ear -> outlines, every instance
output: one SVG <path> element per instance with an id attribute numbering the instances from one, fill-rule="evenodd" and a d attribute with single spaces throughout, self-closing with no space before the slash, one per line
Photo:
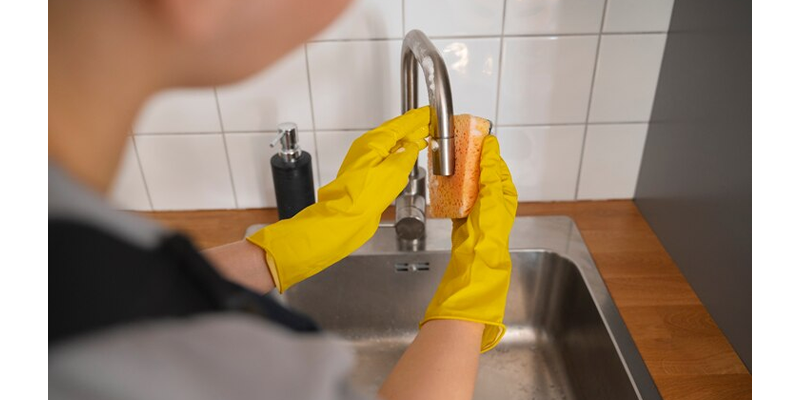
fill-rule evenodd
<path id="1" fill-rule="evenodd" d="M 223 27 L 225 21 L 231 12 L 237 0 L 153 0 L 158 4 L 158 8 L 169 28 L 181 39 L 193 42 L 200 42 L 208 40 L 216 35 Z"/>

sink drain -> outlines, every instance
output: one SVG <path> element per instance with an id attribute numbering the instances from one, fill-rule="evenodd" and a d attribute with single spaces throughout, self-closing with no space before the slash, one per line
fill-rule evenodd
<path id="1" fill-rule="evenodd" d="M 407 272 L 428 271 L 430 268 L 428 262 L 421 262 L 417 263 L 395 263 L 395 272 Z"/>

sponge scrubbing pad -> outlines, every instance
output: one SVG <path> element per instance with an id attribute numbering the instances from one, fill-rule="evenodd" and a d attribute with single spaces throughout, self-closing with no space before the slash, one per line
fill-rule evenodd
<path id="1" fill-rule="evenodd" d="M 455 170 L 452 176 L 440 176 L 432 174 L 432 156 L 429 149 L 428 165 L 430 188 L 430 216 L 434 218 L 464 218 L 469 214 L 478 196 L 480 172 L 480 157 L 482 149 L 483 140 L 489 133 L 491 124 L 488 120 L 467 114 L 454 116 L 455 143 Z"/>

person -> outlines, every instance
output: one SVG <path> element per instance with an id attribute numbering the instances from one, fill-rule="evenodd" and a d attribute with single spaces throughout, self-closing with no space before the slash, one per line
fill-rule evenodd
<path id="1" fill-rule="evenodd" d="M 417 155 L 427 144 L 429 109 L 412 110 L 371 130 L 353 142 L 334 181 L 318 190 L 318 202 L 291 218 L 271 225 L 244 240 L 199 252 L 186 238 L 144 218 L 111 209 L 102 198 L 113 178 L 137 111 L 149 95 L 166 88 L 220 85 L 238 81 L 260 70 L 315 34 L 340 12 L 348 0 L 69 0 L 49 3 L 49 128 L 48 253 L 54 268 L 49 271 L 49 393 L 53 399 L 176 398 L 356 399 L 377 396 L 384 399 L 464 399 L 472 397 L 480 355 L 496 345 L 505 331 L 502 321 L 511 268 L 508 240 L 517 205 L 516 192 L 495 137 L 486 137 L 481 155 L 479 196 L 468 218 L 453 220 L 451 260 L 414 339 L 376 394 L 358 393 L 346 382 L 355 358 L 342 342 L 322 332 L 310 319 L 286 309 L 264 294 L 276 289 L 281 293 L 338 261 L 367 241 L 377 228 L 381 215 L 403 188 Z"/>

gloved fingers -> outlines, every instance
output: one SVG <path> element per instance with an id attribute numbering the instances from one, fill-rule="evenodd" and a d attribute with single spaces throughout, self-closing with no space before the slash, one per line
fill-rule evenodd
<path id="1" fill-rule="evenodd" d="M 421 151 L 428 147 L 428 142 L 428 137 L 427 133 L 424 137 L 415 139 L 408 138 L 408 140 L 412 141 L 418 145 L 419 151 Z"/>
<path id="2" fill-rule="evenodd" d="M 400 116 L 386 122 L 377 128 L 365 134 L 362 137 L 369 147 L 383 157 L 388 156 L 392 149 L 400 142 L 406 140 L 415 141 L 425 139 L 429 134 L 430 109 L 428 105 L 423 107 L 411 110 Z"/>
<path id="3" fill-rule="evenodd" d="M 402 175 L 403 179 L 405 179 L 411 171 L 420 151 L 426 147 L 427 143 L 424 139 L 419 140 L 406 140 L 399 143 L 396 147 L 384 160 L 380 165 L 384 167 L 395 169 Z"/>
<path id="4" fill-rule="evenodd" d="M 500 155 L 499 160 L 499 172 L 501 179 L 501 181 L 505 182 L 511 180 L 511 174 L 509 169 L 504 159 Z M 499 152 L 499 143 L 498 145 L 498 154 Z"/>
<path id="5" fill-rule="evenodd" d="M 485 180 L 483 175 L 484 171 L 491 174 L 491 178 L 500 177 L 501 169 L 501 162 L 499 150 L 499 144 L 496 137 L 491 135 L 489 135 L 484 138 L 481 153 L 480 165 L 481 173 L 481 181 Z M 490 175 L 487 175 L 486 178 L 489 179 Z"/>
<path id="6" fill-rule="evenodd" d="M 490 135 L 485 138 L 483 142 L 482 151 L 480 162 L 480 175 L 479 180 L 480 184 L 479 199 L 489 197 L 498 197 L 503 195 L 501 163 L 503 163 L 499 153 L 499 145 L 496 137 Z"/>
<path id="7" fill-rule="evenodd" d="M 404 140 L 400 142 L 397 143 L 390 151 L 390 153 L 394 153 L 402 147 L 408 142 L 412 142 L 416 144 L 419 149 L 418 152 L 421 151 L 426 148 L 428 144 L 427 140 L 423 138 L 424 139 L 410 140 Z"/>
<path id="8" fill-rule="evenodd" d="M 517 205 L 517 192 L 512 180 L 510 172 L 507 165 L 500 155 L 499 143 L 496 137 L 492 136 L 487 136 L 484 140 L 482 150 L 480 165 L 481 169 L 480 176 L 480 188 L 477 206 L 499 207 L 503 208 L 505 213 L 512 217 L 516 215 Z"/>
<path id="9" fill-rule="evenodd" d="M 513 216 L 516 214 L 518 194 L 517 190 L 513 182 L 510 171 L 506 163 L 502 157 L 499 158 L 500 164 L 500 174 L 503 190 L 503 194 L 506 200 L 506 204 L 512 208 L 510 210 Z"/>
<path id="10" fill-rule="evenodd" d="M 395 131 L 397 135 L 396 141 L 406 138 L 411 139 L 418 139 L 426 137 L 427 130 L 430 124 L 430 106 L 424 106 L 419 108 L 413 109 L 401 115 L 383 123 L 380 127 L 389 130 Z"/>
<path id="11" fill-rule="evenodd" d="M 338 172 L 336 177 L 353 168 L 368 168 L 373 167 L 381 162 L 400 147 L 401 142 L 409 140 L 414 141 L 425 140 L 429 133 L 429 107 L 425 106 L 408 112 L 403 115 L 386 122 L 380 126 L 363 134 L 352 143 Z"/>

